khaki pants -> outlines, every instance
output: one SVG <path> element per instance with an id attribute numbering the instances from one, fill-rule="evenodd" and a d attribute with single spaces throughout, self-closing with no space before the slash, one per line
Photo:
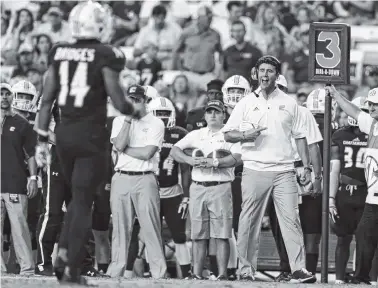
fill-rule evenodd
<path id="1" fill-rule="evenodd" d="M 26 195 L 18 195 L 18 203 L 11 202 L 10 193 L 1 193 L 1 231 L 3 231 L 3 227 L 6 214 L 7 212 L 10 221 L 12 241 L 17 259 L 20 266 L 20 275 L 27 275 L 34 274 L 35 263 L 34 263 L 32 251 L 31 238 L 27 222 L 28 204 L 28 199 Z M 2 273 L 6 273 L 6 267 L 2 254 L 1 261 L 1 269 Z M 1 239 L 1 254 L 3 250 L 3 242 Z"/>
<path id="2" fill-rule="evenodd" d="M 145 243 L 152 277 L 157 279 L 165 277 L 167 267 L 163 250 L 161 232 L 160 209 L 160 198 L 156 176 L 154 174 L 138 175 L 129 175 L 118 173 L 112 177 L 110 203 L 111 207 L 113 228 L 112 237 L 112 259 L 107 274 L 113 277 L 118 277 L 123 276 L 126 266 L 133 226 L 134 226 L 135 216 L 137 216 L 141 229 L 141 236 Z"/>
<path id="3" fill-rule="evenodd" d="M 292 272 L 305 267 L 305 252 L 303 236 L 299 218 L 298 197 L 298 191 L 294 171 L 282 172 L 266 172 L 253 170 L 244 168 L 242 179 L 242 210 L 240 215 L 238 237 L 237 245 L 240 262 L 240 274 L 247 275 L 255 273 L 257 268 L 257 261 L 262 220 L 271 194 L 273 199 L 279 223 L 287 251 Z"/>

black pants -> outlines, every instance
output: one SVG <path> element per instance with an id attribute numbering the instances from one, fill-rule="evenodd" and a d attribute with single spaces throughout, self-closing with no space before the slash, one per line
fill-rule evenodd
<path id="1" fill-rule="evenodd" d="M 96 193 L 104 183 L 104 168 L 106 164 L 105 154 L 107 141 L 105 127 L 94 125 L 92 126 L 85 123 L 76 123 L 68 125 L 60 124 L 56 129 L 56 148 L 61 168 L 66 184 L 70 189 L 72 193 L 72 200 L 68 206 L 61 235 L 59 241 L 59 247 L 68 249 L 68 266 L 74 270 L 80 268 L 85 252 L 84 246 L 87 242 L 92 226 L 92 207 Z"/>
<path id="2" fill-rule="evenodd" d="M 66 207 L 70 202 L 72 197 L 70 188 L 67 186 L 62 173 L 57 155 L 55 146 L 53 146 L 51 150 L 51 164 L 43 175 L 43 204 L 44 210 L 39 219 L 37 233 L 37 266 L 52 266 L 52 260 L 51 255 L 53 251 L 55 243 L 57 243 L 62 229 L 64 212 L 62 210 L 62 206 L 65 201 Z M 82 264 L 84 266 L 88 266 L 93 265 L 92 257 L 94 249 L 91 240 L 87 243 L 85 259 Z"/>
<path id="3" fill-rule="evenodd" d="M 356 233 L 356 266 L 355 277 L 360 280 L 365 281 L 370 281 L 369 273 L 370 273 L 372 266 L 372 262 L 378 242 L 378 205 L 375 205 L 366 203 L 363 214 L 357 228 Z"/>

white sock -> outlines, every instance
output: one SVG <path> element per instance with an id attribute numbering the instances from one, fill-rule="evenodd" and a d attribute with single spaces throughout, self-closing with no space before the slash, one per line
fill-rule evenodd
<path id="1" fill-rule="evenodd" d="M 237 252 L 236 239 L 234 234 L 234 230 L 232 230 L 232 238 L 229 239 L 230 247 L 230 255 L 227 268 L 237 268 L 238 255 Z"/>
<path id="2" fill-rule="evenodd" d="M 191 259 L 189 249 L 185 243 L 182 244 L 175 244 L 176 250 L 176 251 L 175 255 L 180 266 L 181 265 L 188 265 L 191 263 Z"/>

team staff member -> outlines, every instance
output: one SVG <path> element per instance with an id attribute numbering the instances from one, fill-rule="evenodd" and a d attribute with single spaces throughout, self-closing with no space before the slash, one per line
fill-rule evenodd
<path id="1" fill-rule="evenodd" d="M 112 247 L 112 259 L 107 274 L 113 277 L 123 276 L 126 267 L 132 230 L 136 215 L 141 227 L 142 238 L 145 241 L 152 278 L 165 278 L 167 268 L 163 251 L 161 234 L 160 205 L 159 189 L 155 173 L 158 169 L 158 153 L 162 146 L 164 135 L 164 123 L 152 114 L 146 111 L 147 98 L 143 87 L 138 85 L 128 87 L 127 96 L 133 103 L 135 114 L 135 120 L 128 116 L 119 116 L 114 119 L 111 136 L 111 141 L 118 154 L 118 159 L 115 165 L 115 174 L 112 179 L 110 200 L 113 224 Z"/>
<path id="2" fill-rule="evenodd" d="M 348 126 L 343 127 L 332 134 L 331 160 L 330 197 L 329 201 L 331 228 L 338 238 L 335 252 L 336 272 L 336 284 L 345 284 L 346 280 L 345 275 L 347 264 L 350 254 L 350 245 L 363 212 L 367 193 L 367 189 L 364 171 L 364 160 L 363 156 L 366 150 L 368 134 L 363 133 L 358 127 L 358 122 L 354 119 L 348 116 Z M 351 102 L 367 113 L 368 107 L 364 103 L 364 98 L 358 97 Z"/>
<path id="3" fill-rule="evenodd" d="M 364 158 L 365 176 L 367 182 L 368 192 L 364 209 L 361 219 L 357 227 L 356 234 L 356 267 L 353 282 L 354 284 L 365 283 L 370 284 L 370 279 L 369 275 L 372 266 L 372 262 L 378 242 L 378 180 L 376 172 L 378 168 L 378 135 L 377 130 L 378 124 L 378 88 L 371 89 L 366 100 L 369 108 L 369 114 L 361 111 L 359 107 L 350 102 L 339 93 L 334 86 L 327 86 L 325 88 L 332 98 L 336 100 L 341 109 L 349 116 L 356 120 L 361 131 L 369 135 L 368 140 L 367 147 Z"/>
<path id="4" fill-rule="evenodd" d="M 3 226 L 6 212 L 10 221 L 12 239 L 15 251 L 20 267 L 20 275 L 33 275 L 35 266 L 32 253 L 31 239 L 27 222 L 27 215 L 28 199 L 35 197 L 38 192 L 37 179 L 37 166 L 34 158 L 36 138 L 32 127 L 26 119 L 12 111 L 13 92 L 9 84 L 2 83 L 0 87 L 1 93 L 1 151 L 2 155 L 1 160 L 1 224 L 0 231 L 3 231 Z M 2 255 L 1 260 L 1 269 L 2 273 L 6 273 L 7 269 Z M 27 169 L 24 162 L 27 161 L 30 175 L 30 182 L 27 181 Z M 1 240 L 1 254 L 3 243 Z"/>
<path id="5" fill-rule="evenodd" d="M 157 175 L 160 188 L 161 208 L 161 217 L 164 217 L 173 239 L 175 246 L 176 257 L 182 273 L 182 277 L 185 278 L 189 276 L 191 265 L 190 252 L 186 242 L 186 236 L 185 232 L 187 215 L 189 202 L 189 190 L 191 178 L 190 171 L 190 167 L 184 163 L 180 164 L 170 156 L 171 147 L 187 135 L 186 129 L 176 126 L 176 119 L 175 108 L 172 102 L 166 98 L 160 97 L 150 101 L 148 107 L 155 117 L 159 117 L 166 125 L 162 147 L 159 156 L 159 169 Z M 179 183 L 179 169 L 181 173 L 181 186 Z"/>
<path id="6" fill-rule="evenodd" d="M 206 105 L 201 107 L 195 108 L 189 111 L 186 120 L 186 128 L 190 133 L 190 131 L 206 127 L 206 122 L 204 118 Z M 223 81 L 218 79 L 215 79 L 208 82 L 207 87 L 207 101 L 218 100 L 223 101 L 223 92 L 222 94 Z M 226 121 L 228 118 L 227 116 Z"/>
<path id="7" fill-rule="evenodd" d="M 309 153 L 306 139 L 298 113 L 298 105 L 293 99 L 276 87 L 276 81 L 281 69 L 281 63 L 275 58 L 271 56 L 264 56 L 257 61 L 256 68 L 260 87 L 257 92 L 258 98 L 251 94 L 241 100 L 235 107 L 224 129 L 226 140 L 235 143 L 242 141 L 242 157 L 244 168 L 242 181 L 243 203 L 239 222 L 238 243 L 238 250 L 241 267 L 241 280 L 253 280 L 256 271 L 259 241 L 262 221 L 270 195 L 273 194 L 273 199 L 293 272 L 293 282 L 313 282 L 317 279 L 305 269 L 305 254 L 303 237 L 298 212 L 298 193 L 294 169 L 294 160 L 291 140 L 293 137 L 304 165 L 304 172 L 300 175 L 302 185 L 308 184 L 311 180 L 311 170 L 309 166 Z"/>
<path id="8" fill-rule="evenodd" d="M 224 140 L 224 136 L 221 131 L 225 117 L 225 109 L 223 103 L 218 100 L 208 101 L 205 111 L 205 120 L 208 127 L 193 131 L 173 146 L 171 153 L 172 157 L 179 163 L 185 163 L 194 167 L 192 171 L 192 183 L 190 189 L 190 199 L 189 208 L 191 219 L 191 238 L 193 242 L 193 275 L 189 278 L 196 279 L 202 279 L 202 275 L 207 245 L 207 241 L 210 237 L 216 240 L 216 253 L 219 270 L 218 280 L 227 280 L 227 268 L 230 252 L 230 247 L 228 239 L 232 237 L 232 202 L 231 183 L 234 179 L 234 167 L 240 163 L 240 145 L 228 143 Z M 197 158 L 186 155 L 182 150 L 194 147 L 201 150 L 205 157 Z M 219 149 L 229 150 L 231 154 L 223 158 L 216 158 L 214 154 Z M 206 158 L 210 154 L 214 157 Z"/>

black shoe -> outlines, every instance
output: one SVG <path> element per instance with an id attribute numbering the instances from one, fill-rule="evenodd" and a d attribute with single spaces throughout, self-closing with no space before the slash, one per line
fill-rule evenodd
<path id="1" fill-rule="evenodd" d="M 228 280 L 231 281 L 236 281 L 237 279 L 237 275 L 235 274 L 232 274 L 228 275 Z"/>
<path id="2" fill-rule="evenodd" d="M 60 257 L 58 255 L 55 261 L 54 270 L 56 278 L 57 276 L 58 281 L 61 281 L 63 277 L 65 268 L 66 267 L 67 263 L 63 261 L 64 260 Z"/>
<path id="3" fill-rule="evenodd" d="M 371 285 L 370 280 L 357 278 L 353 278 L 350 282 L 352 284 L 360 284 Z"/>
<path id="4" fill-rule="evenodd" d="M 251 275 L 245 274 L 244 275 L 240 275 L 239 277 L 239 281 L 254 281 L 255 279 L 255 277 Z"/>
<path id="5" fill-rule="evenodd" d="M 35 269 L 35 273 L 36 275 L 45 276 L 54 276 L 54 273 L 52 265 L 36 265 Z"/>
<path id="6" fill-rule="evenodd" d="M 194 274 L 191 274 L 191 275 L 185 278 L 185 280 L 204 280 L 204 278 Z"/>
<path id="7" fill-rule="evenodd" d="M 149 270 L 148 272 L 144 272 L 143 274 L 143 278 L 152 278 L 152 276 Z"/>
<path id="8" fill-rule="evenodd" d="M 316 277 L 311 273 L 306 270 L 307 269 L 301 268 L 303 269 L 298 270 L 293 273 L 292 272 L 292 277 L 290 281 L 290 283 L 315 283 L 316 281 Z"/>
<path id="9" fill-rule="evenodd" d="M 282 272 L 275 278 L 275 282 L 289 282 L 291 280 L 292 276 L 293 275 L 289 272 Z"/>
<path id="10" fill-rule="evenodd" d="M 87 266 L 82 269 L 81 274 L 82 276 L 93 277 L 101 277 L 108 278 L 111 277 L 105 274 L 106 273 L 101 273 L 92 266 Z"/>

